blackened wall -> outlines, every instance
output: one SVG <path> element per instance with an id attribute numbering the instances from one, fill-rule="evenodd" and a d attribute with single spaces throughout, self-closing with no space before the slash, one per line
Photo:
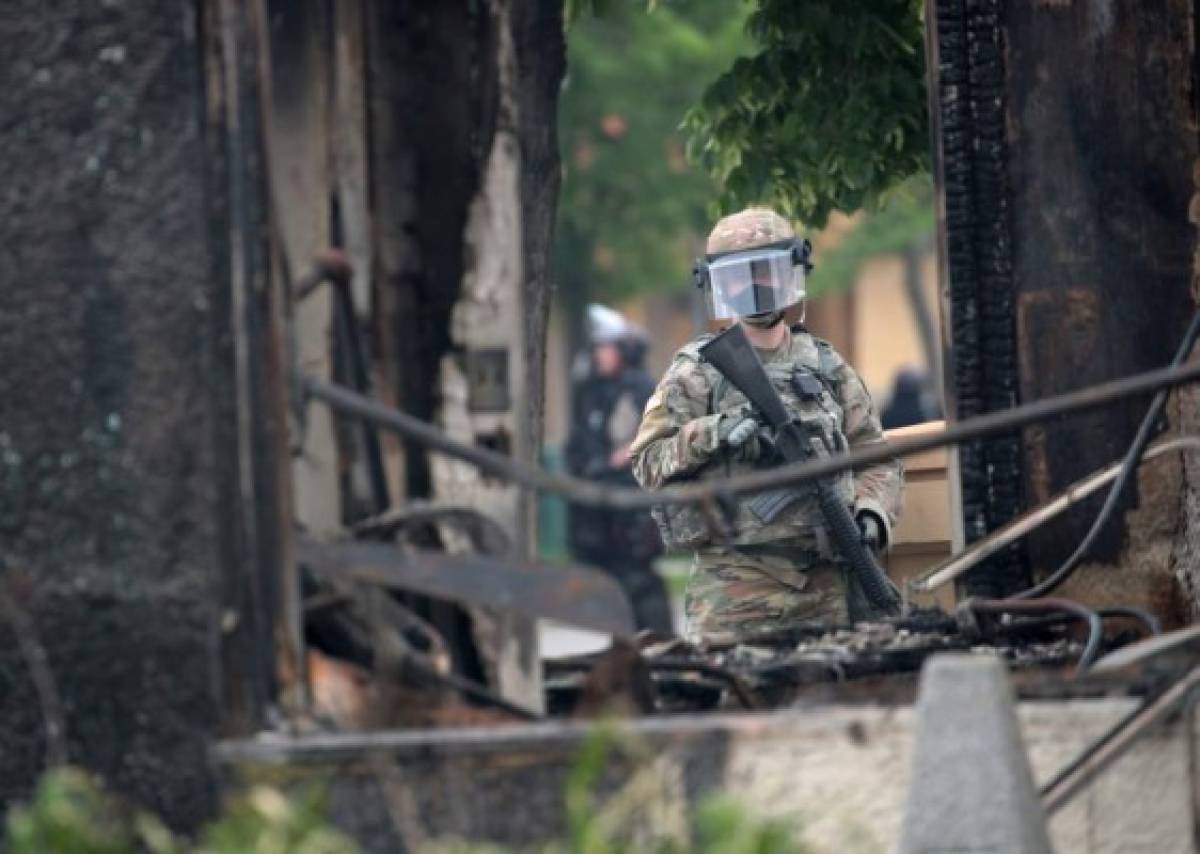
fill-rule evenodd
<path id="1" fill-rule="evenodd" d="M 366 4 L 373 202 L 379 246 L 380 327 L 386 372 L 393 372 L 398 406 L 413 415 L 433 421 L 438 406 L 436 381 L 442 357 L 451 351 L 451 314 L 465 270 L 474 262 L 465 256 L 463 241 L 470 203 L 479 189 L 480 177 L 494 131 L 498 85 L 492 17 L 486 5 L 459 0 L 411 4 L 375 0 Z M 407 494 L 428 497 L 431 487 L 428 462 L 422 448 L 408 446 L 406 462 Z"/>
<path id="2" fill-rule="evenodd" d="M 1193 14 L 1191 0 L 1108 0 L 1088 3 L 1009 4 L 1005 22 L 1013 271 L 1019 332 L 1020 396 L 1029 401 L 1168 364 L 1195 307 L 1190 290 L 1195 229 L 1187 219 L 1198 140 L 1194 99 Z M 1137 400 L 1026 431 L 1024 443 L 1027 500 L 1031 505 L 1123 455 L 1149 402 Z M 1050 570 L 1073 550 L 1096 514 L 1098 498 L 1030 541 L 1034 565 Z M 1120 512 L 1091 556 L 1106 563 L 1115 562 L 1130 539 Z M 1177 513 L 1177 506 L 1156 509 L 1157 515 Z"/>
<path id="3" fill-rule="evenodd" d="M 997 0 L 928 0 L 935 136 L 947 281 L 950 408 L 962 418 L 1163 366 L 1169 361 L 1195 308 L 1193 276 L 1194 224 L 1189 218 L 1197 156 L 1196 13 L 1191 0 L 1092 0 L 1085 2 L 1004 3 Z M 968 542 L 1123 455 L 1149 402 L 1142 398 L 961 448 L 962 508 Z M 1173 456 L 1148 466 L 1064 593 L 1102 604 L 1143 604 L 1172 622 L 1180 605 L 1176 577 L 1195 588 L 1195 495 L 1185 486 L 1181 461 Z M 1014 592 L 1028 584 L 1027 572 L 1044 576 L 1072 552 L 1092 523 L 1103 497 L 1098 495 L 1038 531 L 966 580 L 967 592 L 995 595 Z M 1165 420 L 1184 427 L 1191 422 L 1179 395 Z M 1130 573 L 1107 572 L 1116 564 Z"/>
<path id="4" fill-rule="evenodd" d="M 219 580 L 237 553 L 229 517 L 234 448 L 226 231 L 229 200 L 207 182 L 203 9 L 183 0 L 125 0 L 119 3 L 15 1 L 5 6 L 0 35 L 6 82 L 0 89 L 0 156 L 5 176 L 0 207 L 0 579 L 15 606 L 29 617 L 48 655 L 47 669 L 62 700 L 70 759 L 100 773 L 111 785 L 182 827 L 192 826 L 215 805 L 206 742 L 218 725 L 217 621 Z M 17 650 L 10 621 L 0 621 L 0 802 L 26 793 L 45 759 L 44 711 L 33 692 L 27 660 Z"/>

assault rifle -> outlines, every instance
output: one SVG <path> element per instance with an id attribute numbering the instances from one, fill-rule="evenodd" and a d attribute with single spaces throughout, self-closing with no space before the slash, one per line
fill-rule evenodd
<path id="1" fill-rule="evenodd" d="M 818 435 L 812 424 L 794 419 L 775 388 L 740 324 L 734 324 L 699 348 L 702 356 L 745 396 L 773 432 L 776 452 L 785 463 L 795 463 L 810 459 L 818 453 L 817 447 L 830 451 L 828 435 Z M 869 548 L 864 543 L 857 524 L 829 478 L 816 480 L 816 497 L 831 538 L 848 564 L 870 606 L 881 616 L 896 616 L 899 612 L 899 596 Z M 803 398 L 820 394 L 821 386 L 814 376 L 802 375 L 795 378 L 798 394 Z"/>

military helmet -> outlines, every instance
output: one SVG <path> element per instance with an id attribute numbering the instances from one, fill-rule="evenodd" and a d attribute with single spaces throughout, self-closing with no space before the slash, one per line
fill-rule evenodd
<path id="1" fill-rule="evenodd" d="M 751 207 L 720 219 L 707 238 L 705 258 L 697 260 L 694 272 L 695 283 L 707 292 L 711 316 L 718 319 L 772 315 L 803 300 L 806 294 L 805 281 L 810 265 L 811 245 L 808 240 L 798 238 L 789 221 L 768 207 Z"/>
<path id="2" fill-rule="evenodd" d="M 795 238 L 795 232 L 789 221 L 770 208 L 762 207 L 751 207 L 722 218 L 715 224 L 708 237 L 705 249 L 706 254 L 713 255 L 767 246 Z"/>

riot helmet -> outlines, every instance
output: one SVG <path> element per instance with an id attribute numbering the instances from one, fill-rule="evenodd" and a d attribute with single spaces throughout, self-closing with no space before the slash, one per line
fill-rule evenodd
<path id="1" fill-rule="evenodd" d="M 707 292 L 710 315 L 715 319 L 744 319 L 772 326 L 782 317 L 784 309 L 803 301 L 806 295 L 806 276 L 810 268 L 811 243 L 798 237 L 787 220 L 769 208 L 752 207 L 723 218 L 715 225 L 707 240 L 705 257 L 697 260 L 694 270 L 695 283 Z"/>
<path id="2" fill-rule="evenodd" d="M 592 373 L 599 376 L 614 376 L 623 369 L 639 366 L 644 358 L 647 343 L 645 330 L 630 322 L 617 311 L 599 304 L 589 304 L 586 311 L 588 339 L 591 351 L 590 360 Z"/>
<path id="3" fill-rule="evenodd" d="M 602 344 L 617 344 L 630 330 L 630 325 L 620 313 L 606 306 L 598 304 L 588 304 L 586 311 L 587 330 L 589 343 L 594 346 Z"/>

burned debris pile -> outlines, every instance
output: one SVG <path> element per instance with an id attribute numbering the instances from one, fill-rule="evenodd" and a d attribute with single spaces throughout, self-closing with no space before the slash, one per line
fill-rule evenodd
<path id="1" fill-rule="evenodd" d="M 703 645 L 643 635 L 631 644 L 617 643 L 607 652 L 550 660 L 545 667 L 548 708 L 552 714 L 588 716 L 609 701 L 611 709 L 651 713 L 778 708 L 832 701 L 902 703 L 912 701 L 917 675 L 928 656 L 949 651 L 999 655 L 1017 675 L 1017 682 L 1036 694 L 1064 696 L 1111 690 L 1071 679 L 1079 669 L 1077 663 L 1091 649 L 1116 648 L 1152 630 L 1134 621 L 1135 628 L 1115 624 L 1105 638 L 1090 637 L 1090 627 L 1081 631 L 1074 614 L 1064 611 L 1031 618 L 991 613 L 968 599 L 952 616 L 936 610 L 914 612 L 894 621 L 843 626 L 799 624 L 740 638 L 709 638 Z M 1122 688 L 1137 691 L 1135 684 Z"/>
<path id="2" fill-rule="evenodd" d="M 610 635 L 608 650 L 547 660 L 543 666 L 545 713 L 551 717 L 583 718 L 786 708 L 828 702 L 911 703 L 919 671 L 928 657 L 949 651 L 997 655 L 1013 670 L 1016 686 L 1025 696 L 1056 697 L 1146 693 L 1148 683 L 1135 677 L 1119 683 L 1085 677 L 1102 654 L 1162 632 L 1156 618 L 1135 608 L 1090 609 L 1068 599 L 966 599 L 951 612 L 908 607 L 900 617 L 846 626 L 801 622 L 751 634 L 707 635 L 702 643 L 635 630 L 628 601 L 611 577 L 584 567 L 542 564 L 512 558 L 509 538 L 487 516 L 472 508 L 420 501 L 357 524 L 350 539 L 330 544 L 301 537 L 298 552 L 303 573 L 305 633 L 316 726 L 343 729 L 500 725 L 539 717 L 497 691 L 491 649 L 478 627 L 504 614 L 550 620 Z"/>
<path id="3" fill-rule="evenodd" d="M 416 501 L 396 510 L 382 489 L 375 498 L 376 515 L 353 526 L 350 538 L 332 543 L 300 538 L 298 551 L 304 584 L 304 630 L 317 719 L 341 728 L 516 722 L 534 716 L 498 690 L 496 637 L 486 627 L 507 614 L 530 620 L 547 619 L 608 634 L 615 640 L 607 652 L 551 660 L 544 665 L 545 706 L 550 715 L 580 717 L 783 707 L 830 700 L 909 702 L 922 662 L 940 651 L 976 651 L 1000 655 L 1018 675 L 1018 684 L 1061 697 L 1082 689 L 1082 679 L 1103 652 L 1161 630 L 1153 616 L 1133 608 L 1090 609 L 1063 598 L 1043 598 L 1060 579 L 1004 599 L 966 599 L 951 613 L 908 609 L 884 621 L 845 626 L 799 624 L 752 636 L 707 638 L 702 645 L 654 635 L 635 636 L 629 603 L 612 578 L 582 567 L 544 565 L 520 558 L 504 529 L 477 508 Z M 527 490 L 554 493 L 583 504 L 632 510 L 660 502 L 695 503 L 720 527 L 722 502 L 729 496 L 827 476 L 842 469 L 981 438 L 1151 391 L 1165 399 L 1167 389 L 1200 376 L 1200 369 L 1177 360 L 1170 367 L 957 423 L 936 435 L 908 437 L 828 459 L 735 477 L 721 484 L 671 485 L 654 496 L 553 475 L 487 448 L 456 441 L 433 426 L 375 400 L 362 371 L 352 371 L 353 390 L 306 376 L 295 366 L 301 399 L 322 403 L 363 428 L 369 468 L 378 475 L 378 431 L 386 431 Z M 952 580 L 1113 480 L 1109 504 L 1145 459 L 1194 446 L 1196 438 L 1182 435 L 1147 448 L 1148 431 L 1119 465 L 1095 474 L 927 573 L 912 590 L 925 593 Z M 346 271 L 327 262 L 315 265 L 312 282 L 327 278 L 345 289 Z M 1179 353 L 1187 353 L 1200 327 L 1200 315 Z M 351 333 L 350 356 L 363 348 Z M 340 687 L 325 691 L 321 679 Z"/>
<path id="4" fill-rule="evenodd" d="M 1063 606 L 967 600 L 952 613 L 918 609 L 892 621 L 840 626 L 800 623 L 746 636 L 710 636 L 701 644 L 645 632 L 633 637 L 618 591 L 605 589 L 607 578 L 581 568 L 539 569 L 496 561 L 490 568 L 503 567 L 493 582 L 520 586 L 526 593 L 515 603 L 489 593 L 490 581 L 478 577 L 483 554 L 451 556 L 405 547 L 359 541 L 335 547 L 304 543 L 306 636 L 315 708 L 326 724 L 349 729 L 422 726 L 489 725 L 528 720 L 535 716 L 490 691 L 483 676 L 476 681 L 460 675 L 448 642 L 423 614 L 414 594 L 432 594 L 460 604 L 470 612 L 498 605 L 612 632 L 615 640 L 606 651 L 546 660 L 544 667 L 546 710 L 551 717 L 588 717 L 779 708 L 831 701 L 910 703 L 922 663 L 937 652 L 964 651 L 1001 656 L 1018 675 L 1018 683 L 1060 696 L 1087 689 L 1071 687 L 1071 677 L 1084 672 L 1100 652 L 1159 631 L 1153 621 L 1135 613 L 1108 613 L 1107 631 L 1096 635 L 1099 613 L 1080 614 Z M 459 507 L 440 514 L 425 506 L 405 520 L 362 529 L 412 537 L 412 519 L 460 528 L 480 521 Z M 421 571 L 427 561 L 447 572 Z M 575 597 L 586 588 L 597 594 Z"/>

